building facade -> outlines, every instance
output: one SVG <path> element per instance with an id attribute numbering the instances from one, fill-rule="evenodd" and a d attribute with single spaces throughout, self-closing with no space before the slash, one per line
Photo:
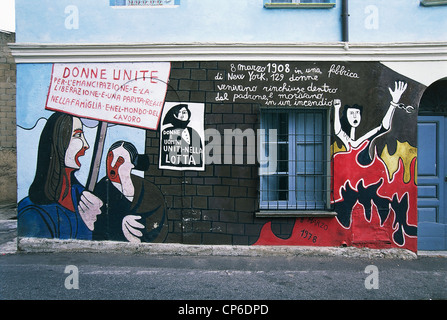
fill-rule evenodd
<path id="1" fill-rule="evenodd" d="M 16 183 L 16 115 L 15 111 L 16 89 L 16 66 L 9 47 L 7 43 L 13 43 L 15 40 L 15 34 L 11 32 L 0 30 L 0 108 L 1 112 L 0 119 L 0 162 L 2 163 L 0 177 L 0 206 L 5 207 L 13 207 L 17 200 L 16 195 L 17 186 Z"/>
<path id="2" fill-rule="evenodd" d="M 21 237 L 197 244 L 323 246 L 348 246 L 418 250 L 447 250 L 447 230 L 445 174 L 446 114 L 447 40 L 446 1 L 416 0 L 331 1 L 207 0 L 163 0 L 41 1 L 37 7 L 30 0 L 16 0 L 16 44 L 10 45 L 17 64 L 18 231 Z"/>

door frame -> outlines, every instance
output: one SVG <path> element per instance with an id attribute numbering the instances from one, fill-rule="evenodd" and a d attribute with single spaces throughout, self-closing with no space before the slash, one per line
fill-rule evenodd
<path id="1" fill-rule="evenodd" d="M 447 129 L 447 117 L 442 115 L 418 115 L 418 126 L 422 123 L 429 123 L 437 122 L 437 138 L 436 169 L 436 173 L 439 178 L 439 184 L 436 191 L 438 200 L 438 211 L 433 221 L 420 221 L 420 210 L 429 206 L 436 202 L 433 198 L 424 199 L 419 197 L 420 193 L 419 191 L 421 186 L 424 186 L 424 177 L 420 176 L 418 168 L 418 178 L 417 182 L 418 186 L 418 250 L 447 250 L 447 189 L 446 185 L 447 165 L 447 158 L 442 156 L 447 149 L 447 141 L 446 137 Z M 418 152 L 420 151 L 419 140 L 419 129 L 418 132 Z M 420 163 L 421 157 L 418 156 L 418 166 Z M 430 181 L 431 178 L 426 179 Z"/>

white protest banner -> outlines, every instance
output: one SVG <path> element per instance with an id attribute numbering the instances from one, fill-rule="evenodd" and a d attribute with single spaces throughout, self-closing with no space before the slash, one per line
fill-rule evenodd
<path id="1" fill-rule="evenodd" d="M 46 109 L 66 113 L 80 117 L 154 130 L 157 129 L 165 99 L 170 71 L 170 62 L 145 62 L 143 63 L 113 63 L 54 64 L 51 79 L 46 105 Z"/>

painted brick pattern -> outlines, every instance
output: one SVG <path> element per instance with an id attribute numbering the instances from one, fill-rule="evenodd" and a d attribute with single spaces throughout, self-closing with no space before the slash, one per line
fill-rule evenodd
<path id="1" fill-rule="evenodd" d="M 177 242 L 189 244 L 224 244 L 247 245 L 253 244 L 258 239 L 261 228 L 268 221 L 264 218 L 255 218 L 255 212 L 259 209 L 258 200 L 259 178 L 257 164 L 247 164 L 245 156 L 243 164 L 225 164 L 222 156 L 221 164 L 207 164 L 204 172 L 158 170 L 159 132 L 147 131 L 146 151 L 149 155 L 152 165 L 146 173 L 148 179 L 160 187 L 168 207 L 169 233 L 167 242 Z M 259 127 L 259 104 L 222 104 L 215 101 L 216 93 L 214 79 L 218 72 L 224 72 L 220 66 L 220 62 L 173 62 L 166 102 L 205 102 L 205 129 L 217 129 L 221 133 L 222 153 L 224 149 L 223 133 L 225 129 L 252 129 L 256 132 Z M 274 229 L 281 235 L 281 229 L 287 233 L 293 226 L 294 219 L 275 219 Z"/>

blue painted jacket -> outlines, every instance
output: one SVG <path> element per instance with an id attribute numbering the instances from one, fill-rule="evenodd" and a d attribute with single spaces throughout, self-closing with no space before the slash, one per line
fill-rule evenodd
<path id="1" fill-rule="evenodd" d="M 18 205 L 18 236 L 23 237 L 52 238 L 63 239 L 73 239 L 92 240 L 92 233 L 87 227 L 83 221 L 77 209 L 80 195 L 84 190 L 84 187 L 76 183 L 72 187 L 72 198 L 75 209 L 74 212 L 64 207 L 58 203 L 54 203 L 42 205 L 35 204 L 27 197 L 20 201 Z"/>

